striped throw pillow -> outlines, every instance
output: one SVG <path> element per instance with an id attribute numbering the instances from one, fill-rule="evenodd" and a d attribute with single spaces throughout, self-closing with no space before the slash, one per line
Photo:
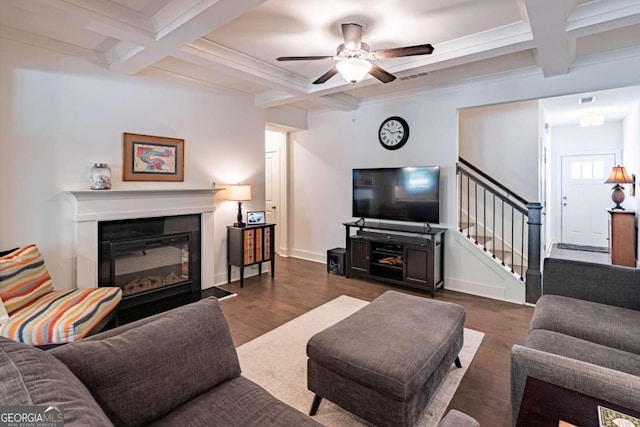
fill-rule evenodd
<path id="1" fill-rule="evenodd" d="M 6 309 L 9 314 L 20 308 L 25 306 L 34 300 L 46 293 L 53 291 L 53 288 L 50 276 L 45 266 L 43 258 L 35 245 L 33 244 L 21 248 L 11 253 L 0 258 L 0 296 Z"/>

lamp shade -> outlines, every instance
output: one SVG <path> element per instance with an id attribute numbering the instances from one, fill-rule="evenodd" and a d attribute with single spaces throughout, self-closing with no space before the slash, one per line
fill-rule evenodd
<path id="1" fill-rule="evenodd" d="M 632 183 L 633 181 L 626 171 L 624 167 L 618 165 L 613 167 L 612 171 L 605 183 L 624 184 L 628 183 Z"/>
<path id="2" fill-rule="evenodd" d="M 230 185 L 227 189 L 227 199 L 235 201 L 251 201 L 251 189 L 250 185 Z"/>
<path id="3" fill-rule="evenodd" d="M 372 66 L 371 62 L 361 59 L 354 58 L 350 58 L 341 61 L 336 64 L 336 67 L 342 76 L 348 81 L 354 84 L 363 79 L 367 74 L 371 70 Z"/>

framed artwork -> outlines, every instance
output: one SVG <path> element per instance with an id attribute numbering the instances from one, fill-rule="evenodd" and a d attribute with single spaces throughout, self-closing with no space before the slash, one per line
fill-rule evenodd
<path id="1" fill-rule="evenodd" d="M 164 137 L 124 133 L 123 181 L 184 181 L 184 140 Z"/>
<path id="2" fill-rule="evenodd" d="M 248 212 L 247 215 L 247 224 L 250 225 L 265 224 L 265 211 L 254 211 L 252 212 Z"/>

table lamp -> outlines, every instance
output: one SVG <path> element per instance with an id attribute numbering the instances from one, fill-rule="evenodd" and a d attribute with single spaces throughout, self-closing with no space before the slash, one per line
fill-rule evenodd
<path id="1" fill-rule="evenodd" d="M 626 171 L 624 167 L 618 165 L 613 167 L 612 171 L 609 177 L 604 183 L 614 183 L 612 199 L 616 205 L 612 210 L 618 209 L 623 210 L 625 209 L 619 204 L 624 201 L 625 197 L 624 193 L 623 188 L 620 184 L 632 183 L 633 181 Z"/>
<path id="2" fill-rule="evenodd" d="M 241 220 L 243 219 L 242 212 L 242 201 L 251 201 L 251 189 L 250 185 L 230 185 L 227 190 L 227 199 L 239 202 L 238 203 L 238 207 L 237 222 L 233 224 L 236 227 L 244 227 L 247 225 Z"/>

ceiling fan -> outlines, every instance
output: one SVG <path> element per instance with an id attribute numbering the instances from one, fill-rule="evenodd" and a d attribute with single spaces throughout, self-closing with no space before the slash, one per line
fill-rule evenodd
<path id="1" fill-rule="evenodd" d="M 322 84 L 339 72 L 350 83 L 355 84 L 368 74 L 376 78 L 384 83 L 388 83 L 396 79 L 396 77 L 371 61 L 410 56 L 431 54 L 435 48 L 430 44 L 425 44 L 413 46 L 379 50 L 371 52 L 368 44 L 362 42 L 362 26 L 354 23 L 341 24 L 344 42 L 338 46 L 336 56 L 301 56 L 279 57 L 277 61 L 322 60 L 333 60 L 338 61 L 335 66 L 313 82 L 313 84 Z"/>

